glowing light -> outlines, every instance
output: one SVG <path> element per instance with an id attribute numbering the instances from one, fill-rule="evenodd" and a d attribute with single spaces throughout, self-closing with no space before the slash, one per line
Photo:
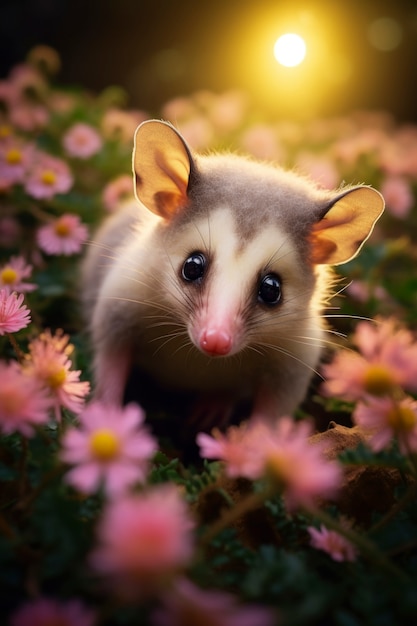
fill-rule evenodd
<path id="1" fill-rule="evenodd" d="M 274 48 L 274 55 L 278 63 L 287 67 L 294 67 L 300 64 L 304 60 L 306 53 L 306 44 L 302 37 L 293 33 L 288 33 L 279 37 L 275 43 Z"/>

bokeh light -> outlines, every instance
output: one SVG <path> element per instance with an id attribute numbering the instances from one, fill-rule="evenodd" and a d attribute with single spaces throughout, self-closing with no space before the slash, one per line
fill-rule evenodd
<path id="1" fill-rule="evenodd" d="M 282 65 L 288 67 L 294 67 L 302 63 L 305 57 L 307 48 L 304 40 L 300 35 L 293 33 L 287 33 L 280 36 L 275 43 L 274 48 L 274 55 L 277 61 Z"/>
<path id="2" fill-rule="evenodd" d="M 371 44 L 379 51 L 390 51 L 396 49 L 401 43 L 403 35 L 402 28 L 398 21 L 387 17 L 381 17 L 371 22 L 371 23 L 368 29 L 368 37 Z"/>

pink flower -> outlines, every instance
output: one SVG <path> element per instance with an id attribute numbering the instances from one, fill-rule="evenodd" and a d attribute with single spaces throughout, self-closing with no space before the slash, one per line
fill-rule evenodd
<path id="1" fill-rule="evenodd" d="M 187 624 L 205 626 L 273 626 L 276 622 L 273 612 L 266 608 L 249 605 L 240 605 L 233 595 L 225 592 L 201 589 L 185 578 L 178 578 L 172 587 L 162 598 L 162 607 L 154 612 L 152 619 L 152 626 L 183 626 Z"/>
<path id="2" fill-rule="evenodd" d="M 95 493 L 102 483 L 108 495 L 113 496 L 118 495 L 138 481 L 144 482 L 147 475 L 149 460 L 157 448 L 156 442 L 144 426 L 144 414 L 136 404 L 130 404 L 123 408 L 107 406 L 94 401 L 79 415 L 80 426 L 68 429 L 63 439 L 61 457 L 64 462 L 76 465 L 66 476 L 66 480 L 76 488 L 85 493 Z"/>
<path id="3" fill-rule="evenodd" d="M 339 352 L 331 363 L 323 367 L 323 372 L 326 380 L 322 387 L 323 394 L 330 397 L 342 397 L 348 400 L 358 400 L 370 394 L 380 396 L 392 393 L 394 389 L 401 387 L 412 390 L 417 390 L 417 345 L 412 334 L 407 330 L 398 326 L 394 320 L 389 319 L 373 324 L 362 322 L 358 324 L 353 340 L 362 354 L 351 352 Z"/>
<path id="4" fill-rule="evenodd" d="M 9 112 L 11 124 L 26 132 L 31 132 L 45 127 L 49 120 L 49 112 L 44 106 L 23 101 L 24 100 L 19 100 L 12 105 Z"/>
<path id="5" fill-rule="evenodd" d="M 58 419 L 61 406 L 77 414 L 82 410 L 86 396 L 90 390 L 89 382 L 80 381 L 81 371 L 70 370 L 72 363 L 68 356 L 72 352 L 73 346 L 69 343 L 69 337 L 59 332 L 54 336 L 47 330 L 37 338 L 30 342 L 29 347 L 30 352 L 24 365 L 25 371 L 35 378 L 49 392 L 55 411 L 56 418 Z"/>
<path id="6" fill-rule="evenodd" d="M 67 164 L 62 160 L 43 153 L 38 156 L 36 163 L 30 171 L 25 184 L 25 188 L 28 194 L 37 199 L 50 199 L 56 195 L 68 192 L 71 188 L 73 184 L 73 177 Z"/>
<path id="7" fill-rule="evenodd" d="M 66 151 L 70 156 L 82 159 L 87 159 L 98 153 L 101 150 L 103 143 L 101 136 L 95 128 L 85 123 L 76 123 L 63 135 L 63 144 Z"/>
<path id="8" fill-rule="evenodd" d="M 148 491 L 126 496 L 110 501 L 98 526 L 98 546 L 91 556 L 91 562 L 94 569 L 114 582 L 120 590 L 127 595 L 152 592 L 190 562 L 193 552 L 192 521 L 185 502 L 180 495 L 178 488 L 169 484 L 154 487 Z"/>
<path id="9" fill-rule="evenodd" d="M 27 264 L 23 258 L 23 257 L 18 256 L 16 257 L 11 257 L 8 263 L 0 267 L 0 289 L 4 290 L 8 293 L 15 291 L 22 293 L 30 292 L 36 289 L 37 285 L 33 283 L 29 283 L 25 282 L 25 279 L 30 277 L 32 272 L 32 266 Z"/>
<path id="10" fill-rule="evenodd" d="M 340 183 L 340 175 L 333 161 L 328 157 L 324 155 L 318 155 L 311 152 L 304 151 L 299 153 L 296 164 L 298 169 L 305 173 L 321 187 L 327 189 L 335 189 Z"/>
<path id="11" fill-rule="evenodd" d="M 28 326 L 31 320 L 29 309 L 23 304 L 24 296 L 23 294 L 18 295 L 14 293 L 9 294 L 7 289 L 2 288 L 0 291 L 0 336 L 9 333 L 14 333 Z"/>
<path id="12" fill-rule="evenodd" d="M 307 529 L 309 533 L 311 546 L 317 549 L 325 551 L 333 560 L 341 562 L 344 561 L 355 561 L 358 554 L 356 547 L 347 539 L 339 533 L 333 530 L 328 530 L 325 526 L 321 525 L 319 529 L 312 527 L 308 527 Z"/>
<path id="13" fill-rule="evenodd" d="M 132 177 L 129 175 L 121 175 L 106 185 L 103 191 L 102 198 L 105 208 L 109 211 L 113 211 L 117 209 L 124 200 L 133 197 L 133 186 Z"/>
<path id="14" fill-rule="evenodd" d="M 105 113 L 102 120 L 102 128 L 104 136 L 112 139 L 119 140 L 126 143 L 131 144 L 136 129 L 138 125 L 149 117 L 147 114 L 139 110 L 134 110 L 128 111 L 115 108 L 110 108 Z"/>
<path id="15" fill-rule="evenodd" d="M 215 127 L 217 132 L 226 133 L 234 132 L 242 123 L 248 108 L 248 103 L 246 93 L 236 90 L 230 90 L 216 96 L 211 103 L 208 112 L 210 118 Z"/>
<path id="16" fill-rule="evenodd" d="M 369 444 L 373 450 L 378 451 L 390 446 L 394 438 L 397 438 L 400 450 L 404 454 L 417 453 L 417 402 L 408 396 L 401 400 L 397 400 L 387 397 L 380 398 L 369 398 L 366 403 L 359 403 L 352 414 L 353 422 L 372 435 L 369 440 Z"/>
<path id="17" fill-rule="evenodd" d="M 276 130 L 274 127 L 259 124 L 249 128 L 242 134 L 241 143 L 243 149 L 259 159 L 278 161 L 283 160 L 283 150 L 278 140 Z"/>
<path id="18" fill-rule="evenodd" d="M 29 144 L 23 144 L 22 142 L 15 139 L 11 139 L 0 144 L 0 179 L 7 181 L 13 184 L 23 182 L 25 176 L 29 166 L 31 164 L 34 150 L 33 146 Z"/>
<path id="19" fill-rule="evenodd" d="M 196 115 L 196 116 L 188 120 L 181 122 L 180 127 L 181 133 L 188 144 L 196 151 L 206 149 L 212 144 L 214 137 L 214 131 L 208 119 L 203 115 Z"/>
<path id="20" fill-rule="evenodd" d="M 6 435 L 18 431 L 28 438 L 32 435 L 34 425 L 46 423 L 49 418 L 48 411 L 50 407 L 50 402 L 45 392 L 35 380 L 25 375 L 14 360 L 9 364 L 0 361 L 0 428 Z"/>
<path id="21" fill-rule="evenodd" d="M 10 620 L 10 626 L 94 626 L 96 623 L 96 617 L 93 611 L 87 608 L 79 600 L 72 600 L 63 602 L 43 597 L 28 601 L 14 612 Z"/>
<path id="22" fill-rule="evenodd" d="M 235 430 L 230 430 L 220 438 L 217 432 L 211 443 L 209 436 L 199 434 L 197 440 L 206 455 L 211 458 L 218 456 L 226 462 L 226 474 L 234 476 L 239 475 L 251 479 L 267 476 L 282 488 L 287 507 L 293 509 L 300 506 L 311 507 L 316 498 L 325 498 L 334 496 L 341 483 L 342 475 L 341 467 L 335 462 L 326 461 L 322 454 L 322 447 L 309 441 L 312 431 L 311 425 L 306 422 L 296 422 L 288 417 L 282 417 L 274 424 L 256 423 L 250 426 L 239 436 Z"/>
<path id="23" fill-rule="evenodd" d="M 74 214 L 65 214 L 52 222 L 40 228 L 37 233 L 37 239 L 39 247 L 48 254 L 53 255 L 63 255 L 68 256 L 81 252 L 82 244 L 88 239 L 88 229 L 81 221 L 78 215 Z"/>
<path id="24" fill-rule="evenodd" d="M 212 434 L 198 433 L 196 440 L 200 448 L 200 454 L 203 458 L 212 459 L 219 459 L 226 462 L 226 472 L 229 477 L 245 477 L 251 479 L 259 478 L 263 471 L 262 464 L 260 465 L 258 456 L 252 453 L 252 433 L 256 436 L 257 429 L 262 428 L 261 424 L 253 424 L 246 422 L 238 426 L 232 426 L 228 429 L 226 434 L 221 433 L 218 429 L 213 429 Z"/>
<path id="25" fill-rule="evenodd" d="M 403 219 L 409 215 L 410 211 L 414 204 L 414 198 L 410 183 L 405 178 L 398 176 L 389 176 L 381 184 L 380 189 L 385 199 L 387 208 L 394 216 Z"/>

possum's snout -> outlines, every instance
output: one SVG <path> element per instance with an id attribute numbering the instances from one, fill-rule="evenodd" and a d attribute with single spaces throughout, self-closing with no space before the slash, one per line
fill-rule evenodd
<path id="1" fill-rule="evenodd" d="M 210 328 L 206 328 L 201 333 L 199 339 L 199 348 L 205 353 L 211 356 L 226 356 L 231 352 L 233 345 L 233 339 L 231 333 L 224 329 Z"/>

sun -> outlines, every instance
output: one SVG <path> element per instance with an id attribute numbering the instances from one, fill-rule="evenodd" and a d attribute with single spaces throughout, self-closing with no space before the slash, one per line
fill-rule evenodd
<path id="1" fill-rule="evenodd" d="M 304 60 L 307 50 L 305 41 L 300 35 L 293 33 L 286 33 L 277 39 L 274 45 L 274 55 L 276 60 L 282 65 L 288 67 L 294 67 L 300 64 Z"/>

